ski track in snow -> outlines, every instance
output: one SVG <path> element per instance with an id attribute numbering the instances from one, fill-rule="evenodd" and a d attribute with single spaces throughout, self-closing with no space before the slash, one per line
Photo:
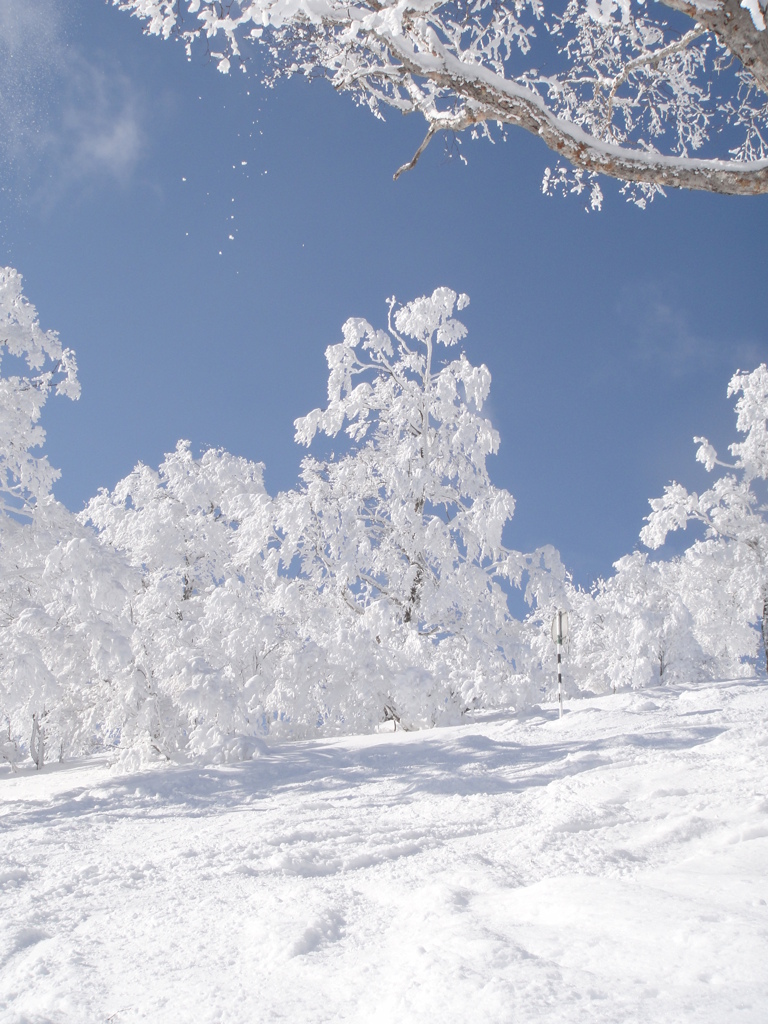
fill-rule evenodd
<path id="1" fill-rule="evenodd" d="M 223 767 L 166 767 L 126 776 L 94 761 L 0 774 L 0 1016 L 1 1024 L 130 1024 L 251 1024 L 335 1022 L 520 1024 L 558 1022 L 765 1024 L 768 1015 L 768 686 L 754 679 L 575 700 L 561 721 L 552 705 L 521 715 L 493 715 L 457 728 L 268 746 L 251 762 Z"/>

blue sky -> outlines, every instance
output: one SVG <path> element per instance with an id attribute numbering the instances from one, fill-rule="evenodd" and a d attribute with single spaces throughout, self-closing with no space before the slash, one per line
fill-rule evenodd
<path id="1" fill-rule="evenodd" d="M 321 82 L 286 81 L 266 91 L 256 77 L 222 76 L 201 57 L 188 63 L 180 46 L 143 37 L 139 23 L 100 0 L 4 0 L 0 23 L 0 261 L 18 268 L 45 327 L 54 327 L 78 355 L 83 394 L 79 403 L 50 402 L 46 412 L 49 458 L 63 470 L 55 494 L 75 511 L 101 486 L 112 486 L 140 460 L 155 466 L 181 437 L 265 462 L 271 492 L 293 485 L 302 451 L 293 442 L 293 419 L 324 402 L 326 345 L 337 341 L 345 318 L 359 314 L 384 327 L 387 296 L 406 300 L 445 284 L 469 294 L 467 356 L 488 365 L 493 376 L 490 411 L 503 443 L 491 473 L 519 502 L 508 542 L 521 549 L 552 542 L 584 586 L 635 545 L 648 502 L 672 478 L 700 487 L 705 474 L 694 462 L 693 434 L 704 434 L 723 448 L 733 437 L 733 413 L 724 393 L 735 369 L 750 369 L 768 357 L 765 273 L 768 200 L 673 194 L 641 213 L 607 185 L 603 213 L 586 214 L 583 200 L 545 198 L 538 187 L 551 155 L 535 140 L 518 131 L 505 143 L 465 142 L 466 166 L 436 140 L 416 168 L 393 183 L 392 175 L 422 141 L 422 123 L 393 114 L 381 123 Z"/>

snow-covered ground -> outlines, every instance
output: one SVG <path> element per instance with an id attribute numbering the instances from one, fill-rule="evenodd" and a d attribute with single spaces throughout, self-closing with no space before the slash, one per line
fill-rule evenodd
<path id="1" fill-rule="evenodd" d="M 455 729 L 270 746 L 248 763 L 216 768 L 172 767 L 121 777 L 95 762 L 0 774 L 0 1017 L 3 1024 L 93 1024 L 150 1021 L 160 1024 L 305 1024 L 334 1021 L 437 1024 L 559 1022 L 766 1024 L 768 1010 L 768 685 L 748 680 L 573 701 L 562 721 L 550 705 L 525 716 L 498 715 Z"/>

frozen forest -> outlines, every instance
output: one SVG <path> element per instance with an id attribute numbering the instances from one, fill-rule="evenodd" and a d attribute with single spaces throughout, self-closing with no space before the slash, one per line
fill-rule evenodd
<path id="1" fill-rule="evenodd" d="M 40 324 L 15 269 L 0 271 L 2 434 L 0 452 L 1 757 L 12 765 L 29 758 L 38 765 L 107 750 L 125 767 L 195 758 L 223 762 L 247 759 L 264 737 L 295 739 L 456 724 L 468 713 L 510 706 L 518 711 L 552 697 L 558 670 L 549 626 L 557 612 L 570 616 L 561 686 L 567 699 L 684 680 L 738 677 L 765 671 L 768 630 L 768 369 L 735 373 L 726 387 L 735 401 L 736 437 L 725 460 L 700 436 L 696 457 L 712 475 L 712 486 L 700 494 L 671 483 L 638 528 L 640 545 L 588 589 L 577 586 L 554 545 L 516 549 L 513 494 L 491 478 L 487 463 L 501 441 L 486 411 L 492 373 L 471 361 L 472 345 L 460 317 L 469 300 L 446 287 L 404 304 L 390 298 L 381 324 L 350 318 L 327 352 L 327 404 L 295 421 L 295 442 L 307 449 L 295 486 L 270 495 L 261 464 L 213 447 L 198 451 L 182 439 L 156 468 L 142 464 L 75 515 L 52 496 L 57 473 L 44 454 L 43 408 L 48 398 L 79 398 L 75 354 Z M 432 137 L 439 131 L 495 138 L 518 126 L 532 132 L 564 162 L 544 172 L 544 191 L 585 192 L 592 209 L 602 206 L 601 176 L 617 178 L 626 197 L 642 206 L 669 186 L 744 195 L 768 188 L 765 91 L 768 75 L 766 15 L 759 1 L 567 4 L 555 14 L 538 3 L 338 3 L 333 0 L 179 0 L 112 0 L 153 35 L 182 41 L 190 58 L 201 50 L 224 74 L 261 67 L 268 83 L 295 75 L 324 78 L 381 117 L 387 108 L 425 118 L 428 132 L 415 156 L 396 173 L 414 168 Z M 664 558 L 665 537 L 692 524 L 693 542 Z"/>
<path id="2" fill-rule="evenodd" d="M 79 398 L 76 358 L 52 330 L 44 331 L 14 269 L 0 271 L 0 310 L 3 342 L 0 558 L 2 757 L 13 765 L 29 756 L 36 764 L 113 750 L 124 767 L 194 758 L 221 764 L 250 758 L 265 737 L 295 739 L 457 724 L 467 712 L 506 707 L 519 711 L 553 696 L 557 670 L 549 626 L 558 610 L 570 613 L 564 682 L 566 698 L 687 681 L 764 674 L 768 631 L 768 368 L 733 376 L 737 436 L 724 462 L 705 438 L 697 437 L 697 459 L 714 475 L 711 488 L 699 495 L 674 482 L 656 499 L 640 536 L 647 549 L 659 549 L 669 532 L 700 523 L 700 534 L 681 555 L 663 560 L 638 550 L 617 561 L 614 574 L 587 591 L 574 586 L 554 546 L 526 552 L 513 548 L 515 499 L 491 481 L 486 463 L 501 441 L 483 410 L 492 384 L 489 369 L 469 362 L 467 331 L 458 316 L 470 300 L 446 288 L 404 304 L 389 300 L 384 327 L 350 318 L 338 344 L 327 347 L 327 405 L 295 421 L 295 441 L 308 449 L 296 487 L 272 496 L 265 490 L 262 465 L 213 448 L 198 455 L 182 440 L 157 469 L 140 464 L 111 490 L 101 491 L 75 516 L 50 494 L 57 473 L 41 451 L 46 437 L 39 419 L 48 397 Z M 523 618 L 509 610 L 514 591 L 525 601 Z"/>
<path id="3" fill-rule="evenodd" d="M 768 202 L 768 0 L 0 0 L 0 1024 L 765 1024 L 768 1014 L 768 367 L 765 272 Z"/>

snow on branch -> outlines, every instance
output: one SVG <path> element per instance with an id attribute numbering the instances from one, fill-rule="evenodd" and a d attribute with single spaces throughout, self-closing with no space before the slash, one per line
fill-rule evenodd
<path id="1" fill-rule="evenodd" d="M 0 510 L 27 515 L 30 508 L 49 493 L 60 472 L 50 466 L 45 456 L 33 456 L 30 452 L 44 443 L 45 432 L 39 423 L 41 413 L 50 392 L 75 400 L 80 394 L 76 361 L 72 350 L 63 348 L 56 332 L 41 330 L 35 308 L 23 295 L 21 275 L 12 268 L 0 268 L 0 361 L 6 362 L 9 356 L 22 366 L 26 364 L 27 372 L 0 375 Z"/>
<path id="2" fill-rule="evenodd" d="M 149 33 L 181 38 L 190 53 L 201 42 L 226 74 L 234 65 L 246 69 L 257 44 L 270 65 L 266 77 L 297 74 L 326 76 L 338 91 L 346 91 L 379 115 L 388 107 L 424 117 L 428 132 L 416 153 L 394 176 L 414 167 L 437 131 L 487 133 L 496 126 L 522 128 L 538 136 L 556 155 L 587 175 L 603 174 L 631 184 L 631 193 L 641 204 L 664 187 L 677 187 L 741 195 L 768 193 L 768 39 L 760 0 L 712 0 L 698 3 L 677 0 L 651 5 L 632 0 L 581 3 L 573 0 L 558 10 L 549 10 L 538 0 L 444 2 L 413 0 L 232 0 L 226 6 L 211 0 L 112 0 L 115 4 L 143 20 Z"/>
<path id="3" fill-rule="evenodd" d="M 641 533 L 641 540 L 650 547 L 659 548 L 669 532 L 685 528 L 690 521 L 703 524 L 710 539 L 716 546 L 733 548 L 732 562 L 745 563 L 753 577 L 749 587 L 760 606 L 761 629 L 768 668 L 768 508 L 763 481 L 768 480 L 768 367 L 764 364 L 751 372 L 737 372 L 729 383 L 728 396 L 736 395 L 737 428 L 745 437 L 729 446 L 734 464 L 721 463 L 714 448 L 703 436 L 694 439 L 699 445 L 697 458 L 710 473 L 717 467 L 727 470 L 703 493 L 688 492 L 679 482 L 668 485 L 662 497 L 650 500 L 651 512 Z"/>

